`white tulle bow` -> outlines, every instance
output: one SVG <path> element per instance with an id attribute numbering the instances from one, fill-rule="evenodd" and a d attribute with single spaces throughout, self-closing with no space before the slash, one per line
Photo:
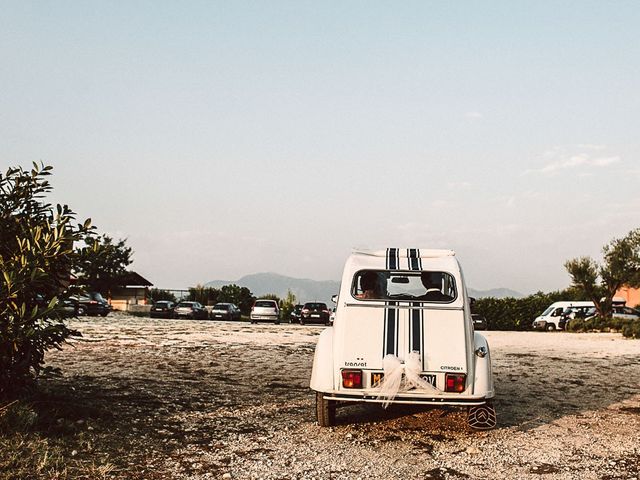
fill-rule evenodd
<path id="1" fill-rule="evenodd" d="M 383 362 L 384 377 L 379 384 L 380 390 L 377 399 L 384 399 L 383 406 L 385 409 L 390 404 L 399 392 L 404 392 L 414 388 L 418 388 L 435 392 L 439 391 L 420 376 L 422 368 L 421 364 L 421 360 L 419 352 L 411 351 L 404 362 L 394 355 L 389 354 L 384 357 Z"/>

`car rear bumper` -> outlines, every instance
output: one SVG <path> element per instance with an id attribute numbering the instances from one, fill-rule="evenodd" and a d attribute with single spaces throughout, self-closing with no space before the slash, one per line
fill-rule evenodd
<path id="1" fill-rule="evenodd" d="M 440 405 L 473 406 L 482 405 L 488 402 L 493 396 L 484 395 L 480 396 L 467 395 L 463 396 L 414 396 L 406 394 L 400 394 L 388 403 L 397 404 L 420 405 Z M 364 393 L 360 394 L 339 392 L 324 393 L 323 399 L 350 402 L 386 403 L 386 400 L 370 393 Z"/>
<path id="2" fill-rule="evenodd" d="M 276 315 L 255 314 L 251 314 L 250 318 L 253 320 L 275 321 L 276 321 L 280 318 Z"/>

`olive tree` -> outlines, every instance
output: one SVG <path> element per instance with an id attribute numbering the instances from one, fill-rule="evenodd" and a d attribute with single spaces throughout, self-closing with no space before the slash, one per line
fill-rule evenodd
<path id="1" fill-rule="evenodd" d="M 34 164 L 32 169 L 9 168 L 4 175 L 0 174 L 0 398 L 14 396 L 48 368 L 44 367 L 44 355 L 47 350 L 60 347 L 72 335 L 77 334 L 64 323 L 62 305 L 59 298 L 68 286 L 76 257 L 73 246 L 74 242 L 84 240 L 92 231 L 89 218 L 82 224 L 74 224 L 75 214 L 67 205 L 58 205 L 54 208 L 44 200 L 46 194 L 53 190 L 47 179 L 53 167 Z"/>
<path id="2" fill-rule="evenodd" d="M 594 304 L 600 316 L 609 317 L 612 313 L 612 301 L 616 291 L 625 285 L 633 287 L 640 287 L 640 228 L 631 231 L 622 238 L 613 240 L 603 247 L 603 261 L 599 264 L 590 257 L 581 257 L 569 260 L 564 264 L 571 278 L 574 286 L 583 290 L 588 297 Z"/>

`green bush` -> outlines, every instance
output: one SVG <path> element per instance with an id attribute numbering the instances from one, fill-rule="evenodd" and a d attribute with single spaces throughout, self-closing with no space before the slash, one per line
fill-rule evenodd
<path id="1" fill-rule="evenodd" d="M 593 317 L 585 320 L 579 319 L 571 320 L 566 327 L 567 331 L 576 332 L 605 332 L 614 331 L 621 332 L 624 337 L 633 338 L 640 338 L 640 320 L 624 319 L 615 317 L 611 318 L 606 318 L 598 316 Z"/>
<path id="2" fill-rule="evenodd" d="M 632 338 L 636 339 L 640 339 L 640 321 L 636 321 L 623 326 L 621 331 L 624 337 Z"/>
<path id="3" fill-rule="evenodd" d="M 76 226 L 72 224 L 75 214 L 66 206 L 57 205 L 56 209 L 42 200 L 45 194 L 52 190 L 46 178 L 50 173 L 51 167 L 34 165 L 32 171 L 26 171 L 21 168 L 9 168 L 4 176 L 0 172 L 0 398 L 12 397 L 31 384 L 37 376 L 50 370 L 44 367 L 44 355 L 47 350 L 60 347 L 68 337 L 78 333 L 65 326 L 62 305 L 58 300 L 69 285 L 71 271 L 78 259 L 73 249 L 73 242 L 83 240 L 91 233 L 90 220 Z"/>

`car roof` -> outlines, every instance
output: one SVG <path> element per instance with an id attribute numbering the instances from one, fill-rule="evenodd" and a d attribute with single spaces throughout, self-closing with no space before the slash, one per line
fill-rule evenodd
<path id="1" fill-rule="evenodd" d="M 399 270 L 416 270 L 458 272 L 460 269 L 454 250 L 445 250 L 418 248 L 388 248 L 384 250 L 353 250 L 345 265 L 345 269 L 354 272 L 363 269 L 384 270 L 388 269 Z M 395 268 L 390 268 L 390 258 L 395 264 Z"/>

